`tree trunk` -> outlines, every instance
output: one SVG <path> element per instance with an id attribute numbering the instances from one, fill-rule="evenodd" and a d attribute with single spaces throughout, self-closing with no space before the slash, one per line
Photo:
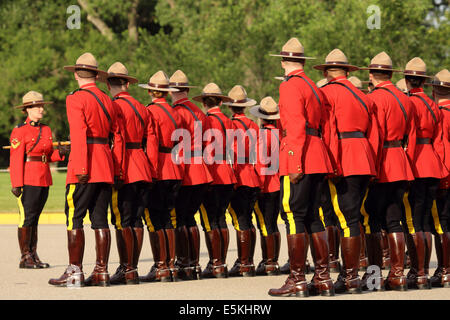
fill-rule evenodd
<path id="1" fill-rule="evenodd" d="M 87 12 L 87 20 L 91 22 L 101 33 L 104 36 L 110 41 L 112 41 L 114 37 L 114 33 L 113 32 L 107 25 L 97 14 L 90 6 L 88 1 L 86 0 L 78 0 L 78 2 L 83 9 Z"/>
<path id="2" fill-rule="evenodd" d="M 137 43 L 138 41 L 138 37 L 137 18 L 137 8 L 139 4 L 139 0 L 134 0 L 131 7 L 130 11 L 128 15 L 128 29 L 129 37 L 132 41 Z"/>

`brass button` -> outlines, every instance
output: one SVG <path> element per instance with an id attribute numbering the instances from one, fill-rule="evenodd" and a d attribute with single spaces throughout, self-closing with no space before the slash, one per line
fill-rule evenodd
<path id="1" fill-rule="evenodd" d="M 294 152 L 292 151 L 288 151 L 288 154 L 292 156 L 294 155 Z"/>

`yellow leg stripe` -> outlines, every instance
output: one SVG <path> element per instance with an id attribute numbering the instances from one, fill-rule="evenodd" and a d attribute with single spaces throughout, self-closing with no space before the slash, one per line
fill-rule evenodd
<path id="1" fill-rule="evenodd" d="M 178 227 L 177 226 L 176 217 L 176 212 L 175 208 L 173 208 L 170 213 L 171 223 L 174 228 Z"/>
<path id="2" fill-rule="evenodd" d="M 296 234 L 296 229 L 295 222 L 293 217 L 293 213 L 291 211 L 289 203 L 290 193 L 290 183 L 289 176 L 284 176 L 283 179 L 283 196 L 282 201 L 283 209 L 286 214 L 287 219 L 289 224 L 289 234 Z"/>
<path id="3" fill-rule="evenodd" d="M 232 207 L 231 208 L 231 203 L 228 208 L 229 213 L 231 214 L 233 223 L 235 230 L 240 231 L 239 225 L 236 213 Z"/>
<path id="4" fill-rule="evenodd" d="M 147 208 L 145 208 L 144 213 L 145 217 L 145 221 L 149 231 L 151 232 L 155 232 L 155 230 L 154 226 L 151 221 L 149 211 Z"/>
<path id="5" fill-rule="evenodd" d="M 19 228 L 23 227 L 24 222 L 25 218 L 25 214 L 24 209 L 22 202 L 22 193 L 17 199 L 19 210 Z"/>
<path id="6" fill-rule="evenodd" d="M 434 200 L 433 203 L 432 209 L 431 211 L 434 223 L 435 229 L 438 234 L 443 234 L 443 231 L 441 226 L 437 209 L 436 200 Z"/>
<path id="7" fill-rule="evenodd" d="M 406 222 L 408 227 L 408 230 L 410 234 L 415 234 L 415 229 L 413 223 L 411 206 L 410 205 L 408 198 L 409 193 L 407 191 L 404 195 L 403 201 L 405 209 L 406 218 Z"/>
<path id="8" fill-rule="evenodd" d="M 68 224 L 67 230 L 72 230 L 73 228 L 73 221 L 74 211 L 75 209 L 73 199 L 73 195 L 75 191 L 76 185 L 74 184 L 70 184 L 69 191 L 67 197 L 67 201 L 69 209 Z"/>
<path id="9" fill-rule="evenodd" d="M 350 237 L 350 230 L 347 225 L 345 218 L 342 212 L 339 207 L 337 193 L 335 185 L 330 181 L 329 180 L 329 185 L 331 196 L 333 207 L 336 215 L 337 215 L 340 225 L 341 228 L 344 232 L 344 237 Z"/>
<path id="10" fill-rule="evenodd" d="M 208 218 L 206 209 L 205 208 L 203 204 L 201 204 L 200 209 L 200 211 L 205 228 L 206 232 L 212 231 L 211 230 L 211 229 Z"/>
<path id="11" fill-rule="evenodd" d="M 118 206 L 118 190 L 113 188 L 112 197 L 112 207 L 113 213 L 115 217 L 116 221 L 116 226 L 118 230 L 122 230 L 121 222 L 121 218 L 120 213 Z"/>
<path id="12" fill-rule="evenodd" d="M 324 228 L 326 227 L 325 224 L 323 211 L 322 207 L 319 207 L 319 214 L 320 220 L 321 220 L 324 227 Z"/>
<path id="13" fill-rule="evenodd" d="M 263 236 L 268 236 L 267 230 L 265 224 L 263 215 L 260 209 L 258 201 L 255 202 L 254 210 L 256 214 L 259 221 L 260 226 L 261 230 Z"/>
<path id="14" fill-rule="evenodd" d="M 365 233 L 368 234 L 372 233 L 371 232 L 370 226 L 369 223 L 369 215 L 365 209 L 365 202 L 367 198 L 368 194 L 368 190 L 367 190 L 364 198 L 362 203 L 361 210 L 360 209 L 362 216 L 363 214 L 363 225 L 365 229 Z"/>

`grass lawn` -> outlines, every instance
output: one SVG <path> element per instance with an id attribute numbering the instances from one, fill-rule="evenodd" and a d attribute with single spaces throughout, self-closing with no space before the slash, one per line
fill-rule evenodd
<path id="1" fill-rule="evenodd" d="M 57 212 L 62 213 L 64 212 L 65 194 L 65 186 L 66 172 L 52 172 L 53 184 L 50 188 L 49 192 L 49 196 L 45 206 L 43 212 Z M 6 213 L 4 212 L 13 213 L 18 212 L 17 199 L 11 192 L 11 186 L 9 173 L 2 172 L 0 175 L 0 212 Z"/>

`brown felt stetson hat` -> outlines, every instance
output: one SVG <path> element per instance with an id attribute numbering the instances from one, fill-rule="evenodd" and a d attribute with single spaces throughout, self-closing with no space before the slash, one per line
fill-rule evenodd
<path id="1" fill-rule="evenodd" d="M 387 53 L 383 51 L 375 56 L 371 61 L 370 65 L 367 67 L 363 67 L 359 69 L 362 70 L 378 70 L 396 72 L 402 72 L 399 70 L 393 69 L 392 66 L 392 61 L 388 54 Z"/>
<path id="2" fill-rule="evenodd" d="M 203 98 L 210 97 L 215 97 L 219 98 L 224 102 L 229 102 L 233 100 L 227 96 L 223 95 L 221 90 L 217 84 L 213 83 L 208 83 L 203 89 L 201 95 L 193 97 L 192 99 L 199 102 L 203 102 Z"/>
<path id="3" fill-rule="evenodd" d="M 120 62 L 115 62 L 115 63 L 111 65 L 107 72 L 107 74 L 103 77 L 99 77 L 99 81 L 104 82 L 105 82 L 109 79 L 114 78 L 119 78 L 124 79 L 130 83 L 130 84 L 134 84 L 138 82 L 138 79 L 134 77 L 128 75 L 128 71 L 126 67 Z"/>
<path id="4" fill-rule="evenodd" d="M 47 104 L 51 104 L 54 102 L 50 101 L 44 101 L 43 96 L 41 93 L 34 91 L 29 91 L 23 96 L 22 100 L 23 104 L 19 106 L 15 106 L 14 108 L 21 109 L 43 105 Z"/>
<path id="5" fill-rule="evenodd" d="M 403 92 L 406 93 L 408 92 L 406 84 L 406 82 L 405 78 L 404 78 L 400 79 L 400 80 L 395 83 L 397 84 L 395 84 L 398 89 Z"/>
<path id="6" fill-rule="evenodd" d="M 450 88 L 450 71 L 447 69 L 443 69 L 436 74 L 431 82 L 432 83 L 427 83 L 427 85 L 437 86 L 441 87 Z"/>
<path id="7" fill-rule="evenodd" d="M 346 68 L 349 72 L 359 70 L 358 66 L 350 65 L 346 56 L 340 49 L 333 49 L 327 56 L 324 64 L 318 65 L 313 66 L 314 69 L 321 70 L 325 70 L 323 69 L 328 68 L 337 67 Z"/>
<path id="8" fill-rule="evenodd" d="M 103 78 L 106 76 L 106 72 L 102 70 L 98 69 L 98 65 L 97 61 L 93 55 L 88 52 L 83 54 L 76 60 L 76 64 L 74 65 L 68 66 L 64 66 L 64 69 L 70 71 L 70 72 L 74 72 L 77 70 L 87 70 L 94 71 L 98 73 L 99 78 Z"/>
<path id="9" fill-rule="evenodd" d="M 324 78 L 316 82 L 316 86 L 320 88 L 321 87 L 328 83 L 328 82 L 327 78 Z"/>
<path id="10" fill-rule="evenodd" d="M 292 38 L 286 42 L 281 51 L 280 54 L 270 54 L 270 56 L 283 57 L 295 59 L 317 59 L 313 57 L 308 57 L 304 55 L 304 48 L 303 46 L 297 38 Z"/>
<path id="11" fill-rule="evenodd" d="M 197 88 L 197 86 L 193 86 L 189 85 L 189 83 L 188 79 L 186 75 L 183 71 L 179 70 L 178 70 L 170 77 L 169 82 L 170 87 L 177 88 Z"/>
<path id="12" fill-rule="evenodd" d="M 159 91 L 175 92 L 179 91 L 179 90 L 175 88 L 171 88 L 169 84 L 169 79 L 167 75 L 162 71 L 158 71 L 153 75 L 150 78 L 147 84 L 139 84 L 139 87 L 152 90 Z"/>
<path id="13" fill-rule="evenodd" d="M 422 77 L 431 78 L 433 77 L 426 74 L 427 70 L 425 62 L 420 58 L 416 57 L 412 59 L 406 64 L 405 70 L 403 72 L 405 76 L 411 76 Z"/>
<path id="14" fill-rule="evenodd" d="M 229 91 L 228 96 L 231 100 L 230 102 L 224 102 L 225 105 L 236 107 L 246 107 L 253 106 L 257 104 L 256 100 L 247 97 L 247 95 L 246 91 L 244 87 L 240 85 L 236 85 Z"/>
<path id="15" fill-rule="evenodd" d="M 278 105 L 272 97 L 268 96 L 268 97 L 263 98 L 260 103 L 260 105 L 256 105 L 254 106 L 250 109 L 250 113 L 259 118 L 270 120 L 273 120 L 280 119 L 279 110 Z"/>

